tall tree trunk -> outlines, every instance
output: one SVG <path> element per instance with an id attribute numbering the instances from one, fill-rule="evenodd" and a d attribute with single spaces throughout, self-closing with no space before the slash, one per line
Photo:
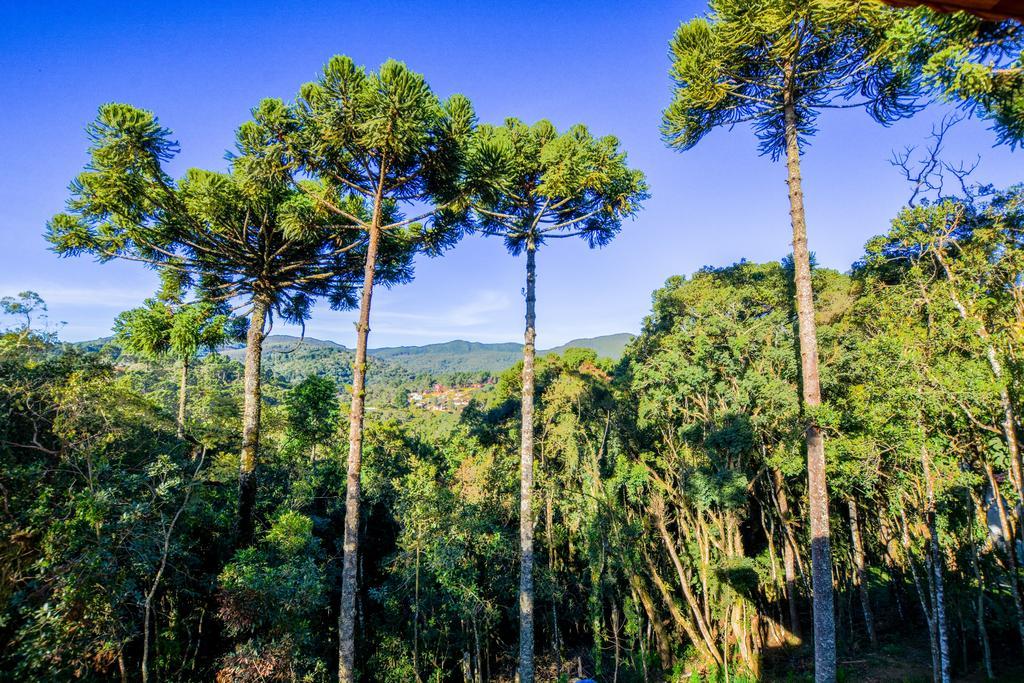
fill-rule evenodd
<path id="1" fill-rule="evenodd" d="M 254 513 L 256 493 L 256 470 L 259 454 L 261 403 L 261 365 L 264 336 L 263 330 L 270 303 L 258 295 L 254 300 L 249 323 L 244 364 L 244 391 L 242 448 L 240 460 L 238 499 L 237 547 L 245 547 L 251 542 L 254 529 Z"/>
<path id="2" fill-rule="evenodd" d="M 476 667 L 474 670 L 474 683 L 483 683 L 483 664 L 481 660 L 481 648 L 480 644 L 478 620 L 475 612 L 472 618 Z"/>
<path id="3" fill-rule="evenodd" d="M 190 364 L 189 359 L 183 358 L 181 361 L 177 419 L 176 426 L 178 439 L 183 438 L 185 431 L 187 392 L 187 385 L 189 368 Z"/>
<path id="4" fill-rule="evenodd" d="M 929 636 L 930 651 L 932 662 L 933 680 L 938 682 L 938 673 L 941 669 L 934 613 L 934 591 L 931 590 L 932 574 L 926 573 L 929 584 L 927 596 L 914 565 L 913 547 L 910 537 L 906 515 L 902 507 L 904 501 L 899 501 L 900 527 L 903 545 L 906 550 L 906 564 L 912 578 L 914 587 L 927 625 Z"/>
<path id="5" fill-rule="evenodd" d="M 533 421 L 535 382 L 534 372 L 536 325 L 535 300 L 536 270 L 535 255 L 537 246 L 530 241 L 526 250 L 526 318 L 522 378 L 520 480 L 520 532 L 521 562 L 519 602 L 520 620 L 519 683 L 534 683 L 534 601 L 533 568 L 534 563 L 532 501 L 534 437 Z"/>
<path id="6" fill-rule="evenodd" d="M 380 223 L 382 207 L 383 186 L 385 175 L 382 169 L 378 185 L 369 232 L 357 334 L 356 352 L 353 369 L 353 384 L 349 415 L 349 450 L 347 468 L 345 520 L 344 525 L 342 585 L 339 613 L 339 683 L 353 683 L 355 679 L 355 653 L 354 632 L 356 617 L 356 602 L 360 513 L 361 465 L 365 399 L 365 386 L 370 313 L 377 255 L 380 238 Z"/>
<path id="7" fill-rule="evenodd" d="M 782 520 L 783 538 L 783 558 L 786 592 L 789 611 L 790 631 L 797 644 L 802 641 L 797 590 L 796 559 L 797 548 L 792 528 L 792 521 L 782 473 L 778 470 L 773 469 L 772 474 L 775 491 L 776 503 Z"/>
<path id="8" fill-rule="evenodd" d="M 943 569 L 944 565 L 939 544 L 936 519 L 936 505 L 930 455 L 926 445 L 922 442 L 921 455 L 927 501 L 927 519 L 934 595 L 933 606 L 939 651 L 939 676 L 942 683 L 949 683 L 951 675 L 947 620 L 946 615 Z"/>
<path id="9" fill-rule="evenodd" d="M 866 630 L 872 647 L 877 647 L 878 643 L 873 614 L 870 602 L 870 594 L 867 577 L 865 558 L 856 502 L 851 497 L 848 501 L 851 534 L 854 556 L 855 576 L 860 595 Z"/>
<path id="10" fill-rule="evenodd" d="M 619 616 L 618 607 L 613 599 L 611 616 L 612 624 L 612 634 L 614 646 L 614 660 L 613 683 L 617 683 L 619 674 L 620 662 L 619 622 Z"/>
<path id="11" fill-rule="evenodd" d="M 791 87 L 787 87 L 785 94 L 785 131 L 788 183 L 793 240 L 793 257 L 801 366 L 802 396 L 805 409 L 810 413 L 805 432 L 807 451 L 808 491 L 810 520 L 815 664 L 815 678 L 819 683 L 835 681 L 836 675 L 836 654 L 829 514 L 823 436 L 813 413 L 821 404 L 816 328 L 810 264 L 801 181 L 797 115 Z"/>

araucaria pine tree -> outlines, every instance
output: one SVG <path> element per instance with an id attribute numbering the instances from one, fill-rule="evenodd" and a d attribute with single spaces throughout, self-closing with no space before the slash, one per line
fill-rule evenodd
<path id="1" fill-rule="evenodd" d="M 836 675 L 835 634 L 828 506 L 823 435 L 816 416 L 821 402 L 815 315 L 799 158 L 823 108 L 864 106 L 877 121 L 888 121 L 914 112 L 913 104 L 906 97 L 910 89 L 909 78 L 885 60 L 885 34 L 896 12 L 877 3 L 831 0 L 712 0 L 710 17 L 692 20 L 680 26 L 671 43 L 673 100 L 664 114 L 662 130 L 667 145 L 681 151 L 693 147 L 713 128 L 752 121 L 762 153 L 786 160 L 789 196 L 806 441 L 810 516 L 816 680 L 833 681 Z"/>
<path id="2" fill-rule="evenodd" d="M 604 246 L 620 231 L 622 219 L 635 215 L 648 192 L 643 173 L 627 166 L 626 156 L 613 136 L 594 138 L 585 126 L 577 125 L 560 134 L 546 119 L 530 126 L 511 118 L 500 127 L 480 126 L 469 175 L 478 181 L 473 203 L 480 233 L 501 238 L 512 255 L 526 254 L 526 317 L 522 377 L 520 475 L 520 546 L 521 556 L 519 600 L 520 622 L 519 683 L 533 683 L 534 675 L 533 503 L 535 310 L 536 294 L 536 252 L 548 239 L 582 237 L 592 247 Z"/>
<path id="3" fill-rule="evenodd" d="M 1015 147 L 1024 141 L 1024 24 L 1017 20 L 991 21 L 967 12 L 938 13 L 923 6 L 901 14 L 889 31 L 892 46 L 890 56 L 898 67 L 917 80 L 922 87 L 939 98 L 957 104 L 978 117 L 990 122 L 999 142 Z"/>
<path id="4" fill-rule="evenodd" d="M 89 253 L 102 262 L 119 258 L 179 272 L 183 285 L 196 288 L 201 300 L 216 304 L 230 303 L 234 309 L 246 311 L 249 319 L 246 341 L 242 441 L 239 469 L 237 544 L 246 546 L 253 533 L 260 429 L 262 343 L 273 315 L 299 323 L 307 318 L 316 297 L 327 297 L 335 308 L 354 305 L 352 287 L 358 277 L 365 246 L 358 241 L 343 243 L 303 207 L 294 188 L 265 170 L 284 165 L 284 148 L 279 143 L 288 119 L 283 108 L 268 100 L 255 111 L 254 119 L 239 127 L 236 151 L 228 174 L 192 168 L 176 183 L 163 168 L 179 149 L 152 113 L 122 103 L 101 106 L 97 120 L 88 127 L 91 162 L 72 184 L 67 212 L 54 217 L 49 224 L 47 237 L 56 252 L 69 257 Z"/>
<path id="5" fill-rule="evenodd" d="M 238 323 L 245 321 L 230 316 L 224 303 L 219 305 L 204 301 L 186 302 L 181 270 L 168 269 L 161 272 L 162 286 L 156 297 L 146 301 L 144 306 L 120 313 L 114 324 L 115 336 L 125 352 L 151 360 L 170 358 L 178 362 L 180 369 L 177 416 L 177 433 L 180 438 L 185 435 L 187 411 L 187 387 L 190 367 L 201 350 L 213 350 L 227 342 L 242 337 Z"/>
<path id="6" fill-rule="evenodd" d="M 441 102 L 422 77 L 399 62 L 387 61 L 378 72 L 368 73 L 347 57 L 337 55 L 328 62 L 320 79 L 303 87 L 294 112 L 299 131 L 293 139 L 296 169 L 312 179 L 299 181 L 306 212 L 337 224 L 337 238 L 345 243 L 354 239 L 365 245 L 349 422 L 343 568 L 339 626 L 339 682 L 355 681 L 355 652 L 354 637 L 360 516 L 360 484 L 368 342 L 372 296 L 375 283 L 381 283 L 381 257 L 389 251 L 419 250 L 434 254 L 457 240 L 465 207 L 462 192 L 464 151 L 475 128 L 475 116 L 469 101 L 458 94 Z M 411 218 L 400 213 L 403 206 L 416 206 L 422 211 Z"/>

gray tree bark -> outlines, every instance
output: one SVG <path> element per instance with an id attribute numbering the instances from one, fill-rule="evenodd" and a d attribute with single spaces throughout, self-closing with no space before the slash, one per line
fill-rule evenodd
<path id="1" fill-rule="evenodd" d="M 979 640 L 982 647 L 983 661 L 987 679 L 995 679 L 992 663 L 990 643 L 987 630 L 985 616 L 985 579 L 978 558 L 979 549 L 972 533 L 970 540 L 971 561 L 977 584 L 976 606 L 976 616 Z M 976 494 L 972 492 L 971 496 L 975 513 L 983 528 L 987 526 L 983 507 L 977 499 Z"/>
<path id="2" fill-rule="evenodd" d="M 994 496 L 994 503 L 999 517 L 1002 534 L 1001 548 L 1004 552 L 1004 556 L 1006 561 L 1007 577 L 1015 609 L 1018 633 L 1024 646 L 1024 605 L 1018 587 L 1018 565 L 1016 560 L 1015 541 L 1016 537 L 1006 507 L 1004 498 L 1001 494 L 995 474 L 990 464 L 986 462 L 983 466 Z"/>
<path id="3" fill-rule="evenodd" d="M 805 431 L 807 451 L 808 489 L 810 519 L 815 665 L 815 680 L 819 683 L 830 683 L 836 679 L 836 654 L 829 514 L 823 436 L 812 412 L 821 404 L 816 328 L 810 264 L 801 179 L 797 113 L 790 83 L 784 94 L 785 137 L 790 211 L 793 234 L 793 256 L 801 367 L 803 406 L 811 412 Z"/>
<path id="4" fill-rule="evenodd" d="M 522 375 L 520 481 L 520 530 L 521 564 L 519 600 L 520 622 L 519 683 L 534 683 L 534 591 L 533 580 L 534 548 L 532 506 L 534 438 L 533 423 L 535 382 L 534 371 L 536 330 L 535 293 L 536 278 L 535 246 L 531 241 L 526 248 L 526 318 Z"/>
<path id="5" fill-rule="evenodd" d="M 870 601 L 870 594 L 868 585 L 865 558 L 856 502 L 851 498 L 847 500 L 850 519 L 851 536 L 853 548 L 856 581 L 858 586 L 866 630 L 872 647 L 877 647 L 878 643 L 873 614 Z"/>
<path id="6" fill-rule="evenodd" d="M 261 365 L 264 334 L 263 330 L 270 303 L 258 295 L 254 300 L 249 323 L 244 364 L 244 394 L 242 446 L 239 469 L 237 536 L 237 547 L 244 547 L 251 542 L 254 529 L 254 512 L 256 492 L 256 471 L 259 453 L 261 402 Z"/>
<path id="7" fill-rule="evenodd" d="M 930 455 L 925 444 L 922 444 L 921 451 L 922 465 L 926 490 L 927 518 L 932 576 L 933 576 L 933 606 L 936 634 L 939 650 L 939 667 L 938 676 L 942 683 L 949 683 L 951 678 L 947 620 L 945 608 L 944 581 L 943 571 L 944 563 L 942 559 L 937 531 L 936 516 L 936 506 Z"/>
<path id="8" fill-rule="evenodd" d="M 374 203 L 368 242 L 357 332 L 356 352 L 353 370 L 353 384 L 349 415 L 349 450 L 347 467 L 345 520 L 343 549 L 342 587 L 339 612 L 339 683 L 353 683 L 355 679 L 355 654 L 354 631 L 356 616 L 356 604 L 361 484 L 361 468 L 365 399 L 365 385 L 370 313 L 376 262 L 379 243 L 384 175 L 382 170 Z"/>
<path id="9" fill-rule="evenodd" d="M 790 631 L 793 639 L 798 643 L 802 641 L 797 590 L 796 554 L 797 549 L 792 527 L 792 521 L 789 505 L 784 486 L 784 480 L 781 472 L 773 469 L 772 474 L 775 491 L 776 502 L 782 520 L 783 540 L 783 560 L 787 601 L 789 610 Z"/>

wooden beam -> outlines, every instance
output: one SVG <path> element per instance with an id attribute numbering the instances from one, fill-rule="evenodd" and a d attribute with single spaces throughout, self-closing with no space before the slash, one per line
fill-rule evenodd
<path id="1" fill-rule="evenodd" d="M 906 7 L 923 5 L 940 12 L 950 12 L 965 11 L 981 17 L 987 20 L 998 21 L 1009 19 L 1024 20 L 1024 0 L 881 0 L 890 5 Z"/>

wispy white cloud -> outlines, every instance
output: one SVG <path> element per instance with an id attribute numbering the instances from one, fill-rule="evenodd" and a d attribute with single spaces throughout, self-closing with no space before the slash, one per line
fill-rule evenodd
<path id="1" fill-rule="evenodd" d="M 513 298 L 506 293 L 494 290 L 476 290 L 463 299 L 429 309 L 404 310 L 383 306 L 373 311 L 371 326 L 374 346 L 408 344 L 410 340 L 445 341 L 458 338 L 484 342 L 503 342 L 517 339 L 521 334 L 517 327 L 519 317 L 515 315 Z M 326 337 L 350 345 L 354 342 L 354 310 L 341 313 L 318 314 L 308 323 L 307 331 L 310 336 Z"/>
<path id="2" fill-rule="evenodd" d="M 511 299 L 506 293 L 493 290 L 477 290 L 469 300 L 439 311 L 421 312 L 390 311 L 385 309 L 373 312 L 376 319 L 391 320 L 419 321 L 430 324 L 431 328 L 442 327 L 449 329 L 470 328 L 494 322 L 495 314 L 507 312 L 511 307 Z"/>

